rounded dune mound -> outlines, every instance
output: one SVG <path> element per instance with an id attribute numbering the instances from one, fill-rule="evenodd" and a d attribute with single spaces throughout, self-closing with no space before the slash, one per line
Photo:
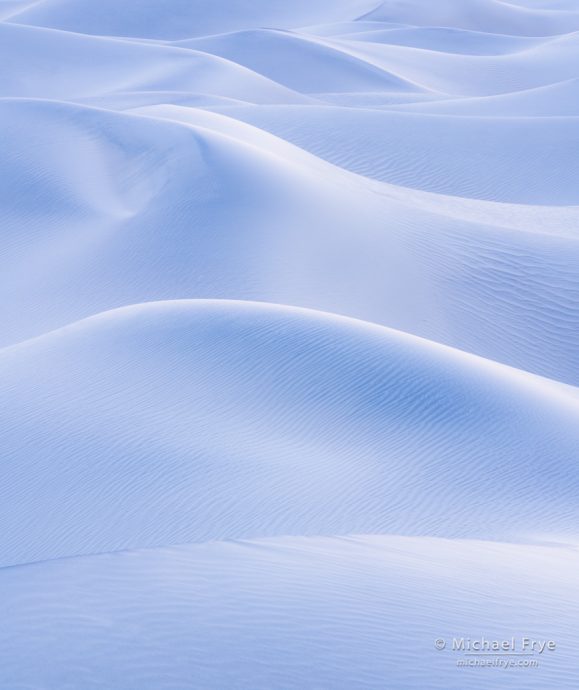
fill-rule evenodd
<path id="1" fill-rule="evenodd" d="M 577 78 L 576 60 L 579 49 L 579 33 L 574 33 L 534 40 L 532 45 L 524 49 L 502 55 L 459 54 L 446 51 L 431 50 L 427 47 L 337 39 L 327 39 L 331 44 L 341 45 L 352 54 L 398 76 L 449 98 L 488 96 L 514 93 Z"/>
<path id="2" fill-rule="evenodd" d="M 371 532 L 513 540 L 561 538 L 574 533 L 578 509 L 575 499 L 579 477 L 575 461 L 579 445 L 579 400 L 557 384 L 429 342 L 366 323 L 306 310 L 257 303 L 218 301 L 178 301 L 138 305 L 108 312 L 0 352 L 0 399 L 4 410 L 0 557 L 2 566 L 97 552 L 189 542 L 295 534 L 310 535 Z M 43 520 L 27 519 L 42 513 Z"/>
<path id="3" fill-rule="evenodd" d="M 297 106 L 227 107 L 221 111 L 270 132 L 346 170 L 392 184 L 440 194 L 520 204 L 579 205 L 579 191 L 575 182 L 578 166 L 579 131 L 576 117 L 559 118 L 555 128 L 551 118 L 497 118 L 490 123 L 487 117 L 458 118 L 452 115 L 423 115 L 419 112 L 407 112 L 312 105 L 305 107 Z M 463 154 L 468 147 L 469 157 Z"/>
<path id="4" fill-rule="evenodd" d="M 350 40 L 404 46 L 447 53 L 455 53 L 461 55 L 504 55 L 525 50 L 540 44 L 545 39 L 537 38 L 505 35 L 443 27 L 407 27 L 403 26 L 399 28 L 373 29 L 341 36 Z"/>
<path id="5" fill-rule="evenodd" d="M 556 117 L 579 116 L 579 77 L 554 84 L 502 95 L 457 99 L 442 99 L 438 102 L 433 101 L 416 103 L 393 104 L 389 107 L 399 110 L 426 113 L 473 117 L 510 117 L 514 118 L 537 117 Z"/>
<path id="6" fill-rule="evenodd" d="M 375 7 L 375 0 L 292 0 L 291 4 L 284 0 L 252 0 L 250 11 L 246 0 L 179 0 L 160 2 L 152 0 L 138 0 L 128 3 L 120 3 L 115 0 L 41 0 L 10 16 L 13 22 L 57 28 L 72 32 L 173 40 L 264 26 L 287 28 L 325 22 L 352 20 Z"/>
<path id="7" fill-rule="evenodd" d="M 450 27 L 492 33 L 499 33 L 523 36 L 546 36 L 560 34 L 579 29 L 579 13 L 575 5 L 567 11 L 525 7 L 497 0 L 438 0 L 434 3 L 429 0 L 385 0 L 375 9 L 363 16 L 364 20 L 377 21 L 400 22 L 419 26 Z"/>
<path id="8" fill-rule="evenodd" d="M 185 91 L 233 98 L 251 102 L 304 103 L 306 98 L 240 65 L 214 55 L 151 43 L 143 43 L 77 34 L 40 28 L 0 23 L 0 57 L 13 68 L 3 71 L 0 77 L 0 93 L 2 97 L 22 97 L 56 99 L 75 101 L 85 98 L 141 90 Z M 24 81 L 20 76 L 25 72 L 31 75 Z"/>
<path id="9" fill-rule="evenodd" d="M 11 99 L 0 102 L 0 115 L 7 141 L 4 151 L 6 182 L 2 189 L 2 221 L 6 228 L 0 246 L 6 264 L 0 280 L 5 293 L 19 297 L 0 303 L 4 346 L 102 311 L 137 302 L 190 297 L 213 297 L 271 301 L 341 313 L 387 325 L 568 383 L 579 381 L 579 359 L 574 336 L 579 322 L 576 281 L 578 254 L 575 207 L 555 208 L 476 201 L 387 185 L 342 170 L 267 132 L 230 117 L 198 109 L 170 105 L 140 108 L 127 114 L 52 102 Z M 91 185 L 79 171 L 92 169 Z"/>
<path id="10" fill-rule="evenodd" d="M 300 93 L 312 93 L 319 91 L 357 92 L 362 91 L 421 91 L 419 87 L 369 62 L 363 60 L 350 53 L 346 47 L 328 45 L 321 39 L 301 36 L 287 31 L 255 30 L 180 42 L 173 44 L 217 55 L 248 68 Z"/>

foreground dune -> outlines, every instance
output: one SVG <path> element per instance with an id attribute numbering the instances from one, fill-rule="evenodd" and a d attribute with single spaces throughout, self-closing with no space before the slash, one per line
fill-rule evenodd
<path id="1" fill-rule="evenodd" d="M 345 688 L 356 690 L 385 687 L 463 690 L 466 681 L 470 687 L 542 690 L 546 687 L 574 687 L 577 659 L 559 650 L 575 648 L 579 642 L 576 622 L 579 612 L 576 573 L 579 563 L 576 549 L 551 546 L 526 546 L 470 541 L 365 535 L 342 538 L 298 537 L 208 543 L 53 561 L 3 570 L 0 576 L 4 595 L 20 602 L 7 611 L 1 635 L 4 680 L 22 682 L 21 687 L 98 687 L 140 690 L 154 680 L 158 688 Z M 545 634 L 539 621 L 549 620 L 549 633 L 559 648 L 541 653 L 539 667 L 527 666 L 538 658 L 500 657 L 500 661 L 527 664 L 522 667 L 470 668 L 456 666 L 458 660 L 472 659 L 452 649 L 453 638 L 468 640 L 469 634 L 457 636 L 456 630 L 470 631 L 474 620 L 488 640 L 503 637 L 505 629 L 527 630 L 531 639 Z M 22 639 L 43 641 L 42 672 L 29 662 L 29 652 L 5 631 L 17 631 Z M 448 646 L 439 652 L 433 644 L 438 638 Z M 69 683 L 72 668 L 76 685 Z M 22 600 L 22 590 L 31 594 Z"/>

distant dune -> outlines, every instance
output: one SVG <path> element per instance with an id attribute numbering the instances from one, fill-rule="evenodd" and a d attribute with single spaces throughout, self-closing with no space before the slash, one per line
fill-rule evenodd
<path id="1" fill-rule="evenodd" d="M 253 0 L 0 0 L 0 125 L 2 133 L 0 203 L 0 436 L 0 689 L 5 690 L 443 690 L 576 690 L 579 605 L 579 149 L 579 2 L 575 0 Z M 453 638 L 509 639 L 554 640 L 555 651 L 531 655 L 537 667 L 460 668 L 471 656 L 451 648 Z"/>

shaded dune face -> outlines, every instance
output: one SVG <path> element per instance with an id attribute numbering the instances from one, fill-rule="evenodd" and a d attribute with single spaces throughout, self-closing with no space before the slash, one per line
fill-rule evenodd
<path id="1" fill-rule="evenodd" d="M 579 504 L 579 214 L 578 169 L 579 5 L 571 0 L 439 0 L 184 1 L 4 0 L 0 5 L 0 308 L 0 688 L 47 690 L 379 690 L 520 690 L 576 689 Z M 457 669 L 453 638 L 512 639 L 553 640 L 557 649 L 532 668 Z"/>
<path id="2" fill-rule="evenodd" d="M 578 477 L 574 459 L 579 448 L 579 401 L 555 384 L 451 349 L 362 322 L 307 311 L 241 302 L 184 301 L 143 305 L 107 313 L 7 350 L 1 360 L 3 405 L 6 410 L 3 523 L 8 526 L 1 549 L 5 564 L 170 543 L 292 534 L 396 533 L 437 536 L 527 540 L 541 533 L 574 534 Z M 21 531 L 21 522 L 52 494 L 51 487 L 60 497 L 44 520 Z M 27 438 L 26 458 L 20 453 L 21 438 Z"/>

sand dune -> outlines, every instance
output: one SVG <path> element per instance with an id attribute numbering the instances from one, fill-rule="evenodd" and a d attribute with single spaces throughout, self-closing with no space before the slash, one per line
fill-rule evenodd
<path id="1" fill-rule="evenodd" d="M 378 21 L 392 21 L 421 26 L 448 27 L 467 29 L 484 32 L 508 34 L 519 36 L 549 36 L 579 29 L 579 11 L 574 3 L 569 9 L 553 11 L 545 8 L 528 7 L 525 3 L 517 5 L 497 0 L 443 0 L 433 3 L 428 0 L 385 0 L 378 7 L 361 18 L 365 20 Z"/>
<path id="2" fill-rule="evenodd" d="M 351 29 L 339 34 L 339 38 L 388 45 L 399 45 L 454 54 L 483 56 L 488 55 L 505 55 L 524 51 L 543 43 L 545 39 L 534 37 L 525 37 L 488 33 L 443 27 L 410 27 L 402 25 L 389 24 L 385 25 L 381 23 L 370 24 L 366 30 L 361 30 L 360 25 L 356 23 L 351 25 Z"/>
<path id="3" fill-rule="evenodd" d="M 179 42 L 173 45 L 191 48 L 223 57 L 243 65 L 284 85 L 304 93 L 323 91 L 357 92 L 361 91 L 421 91 L 419 87 L 394 75 L 370 62 L 365 61 L 346 49 L 324 44 L 320 41 L 286 32 L 267 30 L 241 32 Z M 273 52 L 277 56 L 274 62 L 269 57 Z"/>
<path id="4" fill-rule="evenodd" d="M 578 120 L 574 117 L 548 118 L 502 118 L 489 122 L 488 117 L 458 118 L 452 115 L 422 114 L 422 108 L 437 107 L 436 103 L 423 105 L 419 112 L 406 113 L 342 107 L 334 111 L 323 106 L 268 106 L 253 108 L 226 106 L 223 112 L 271 132 L 338 166 L 362 175 L 393 184 L 448 195 L 524 204 L 579 205 L 579 190 L 575 182 L 578 162 L 579 134 Z M 473 139 L 481 144 L 467 159 L 462 153 Z M 528 141 L 535 142 L 531 156 Z M 332 128 L 327 127 L 328 117 L 332 119 Z"/>
<path id="5" fill-rule="evenodd" d="M 250 10 L 244 0 L 197 0 L 194 4 L 185 0 L 172 0 L 169 11 L 164 3 L 142 0 L 121 4 L 113 0 L 104 0 L 97 3 L 93 0 L 41 0 L 21 9 L 10 17 L 13 22 L 31 25 L 43 26 L 88 34 L 127 36 L 173 40 L 261 26 L 274 26 L 280 28 L 287 28 L 327 21 L 333 22 L 354 19 L 375 7 L 375 0 L 299 0 L 293 0 L 291 5 L 281 0 L 254 0 Z"/>
<path id="6" fill-rule="evenodd" d="M 186 542 L 293 534 L 344 534 L 370 532 L 514 540 L 547 539 L 546 535 L 576 537 L 577 452 L 579 448 L 579 399 L 551 382 L 394 331 L 331 315 L 247 302 L 180 301 L 136 306 L 106 313 L 4 351 L 0 358 L 2 405 L 5 411 L 2 518 L 5 530 L 0 550 L 5 565 L 98 552 Z M 25 518 L 47 502 L 44 521 L 29 523 Z M 26 455 L 18 450 L 26 437 Z"/>
<path id="7" fill-rule="evenodd" d="M 453 99 L 441 99 L 437 101 L 412 103 L 390 104 L 391 109 L 397 106 L 406 111 L 411 111 L 435 114 L 445 114 L 454 116 L 489 117 L 511 117 L 516 118 L 527 117 L 577 116 L 579 112 L 578 100 L 579 88 L 579 80 L 574 79 L 569 80 L 521 91 L 493 96 Z"/>
<path id="8" fill-rule="evenodd" d="M 0 78 L 0 88 L 3 97 L 29 97 L 75 101 L 82 98 L 142 90 L 186 91 L 196 93 L 223 96 L 250 102 L 266 102 L 297 103 L 304 102 L 305 98 L 241 66 L 216 56 L 150 43 L 146 44 L 37 28 L 0 24 L 0 50 L 14 69 L 4 72 Z M 41 57 L 39 68 L 36 50 Z M 22 75 L 27 73 L 31 75 L 24 79 Z"/>
<path id="9" fill-rule="evenodd" d="M 263 131 L 222 115 L 176 106 L 139 108 L 133 115 L 52 102 L 9 99 L 0 104 L 10 145 L 5 151 L 4 221 L 7 231 L 1 245 L 8 264 L 2 279 L 5 291 L 20 298 L 0 305 L 4 321 L 3 344 L 10 344 L 98 312 L 131 303 L 194 296 L 260 300 L 314 308 L 370 320 L 573 384 L 577 383 L 577 285 L 572 278 L 579 259 L 574 209 L 531 207 L 525 215 L 516 205 L 465 201 L 377 183 L 331 165 Z M 77 171 L 91 166 L 90 185 Z M 318 133 L 323 136 L 320 109 Z M 458 148 L 455 161 L 463 165 Z M 536 170 L 536 181 L 546 182 Z M 488 169 L 489 184 L 496 182 Z M 366 152 L 375 154 L 368 141 Z"/>
<path id="10" fill-rule="evenodd" d="M 408 46 L 378 44 L 365 41 L 342 40 L 336 42 L 344 45 L 351 53 L 423 86 L 450 96 L 488 96 L 515 92 L 575 78 L 574 60 L 579 42 L 579 34 L 574 32 L 543 40 L 524 50 L 504 55 L 466 55 Z"/>
<path id="11" fill-rule="evenodd" d="M 414 690 L 426 681 L 433 690 L 462 690 L 466 678 L 474 677 L 480 690 L 494 690 L 498 678 L 502 688 L 518 690 L 522 676 L 529 690 L 544 690 L 547 682 L 571 688 L 577 675 L 574 656 L 544 652 L 539 668 L 448 669 L 458 654 L 434 649 L 433 640 L 446 637 L 449 647 L 456 630 L 468 629 L 475 619 L 489 639 L 502 638 L 505 627 L 529 631 L 529 635 L 542 635 L 541 620 L 550 620 L 549 633 L 560 645 L 573 650 L 577 645 L 578 592 L 575 574 L 579 565 L 576 549 L 370 535 L 345 538 L 285 538 L 214 543 L 60 560 L 0 571 L 2 593 L 21 604 L 8 608 L 0 637 L 3 677 L 21 680 L 30 687 L 69 687 L 67 669 L 74 669 L 74 680 L 83 687 L 117 687 L 140 690 L 154 678 L 169 688 L 330 688 L 341 687 L 357 690 L 384 687 L 384 680 L 402 690 Z M 46 653 L 41 672 L 7 630 L 17 630 L 22 638 L 42 640 Z M 34 593 L 22 601 L 22 589 Z"/>
<path id="12" fill-rule="evenodd" d="M 457 199 L 376 183 L 329 164 L 257 128 L 219 114 L 176 106 L 140 108 L 138 116 L 53 102 L 10 99 L 0 103 L 0 110 L 11 145 L 4 150 L 8 184 L 4 186 L 3 221 L 7 229 L 1 245 L 7 264 L 2 278 L 3 290 L 20 298 L 0 304 L 4 324 L 2 344 L 10 344 L 101 311 L 137 302 L 195 296 L 272 301 L 340 313 L 390 326 L 575 385 L 579 371 L 575 334 L 579 320 L 574 272 L 579 260 L 574 209 L 532 207 L 524 215 L 516 205 Z M 77 171 L 91 168 L 90 185 Z"/>
<path id="13" fill-rule="evenodd" d="M 577 688 L 577 542 L 579 531 L 579 223 L 578 158 L 579 4 L 574 0 L 256 0 L 101 0 L 0 0 L 0 126 L 2 133 L 0 203 L 0 602 L 0 688 L 8 690 L 230 690 L 469 690 Z M 435 639 L 510 637 L 555 640 L 552 655 L 533 653 L 537 668 L 457 668 L 457 651 L 435 649 Z"/>

